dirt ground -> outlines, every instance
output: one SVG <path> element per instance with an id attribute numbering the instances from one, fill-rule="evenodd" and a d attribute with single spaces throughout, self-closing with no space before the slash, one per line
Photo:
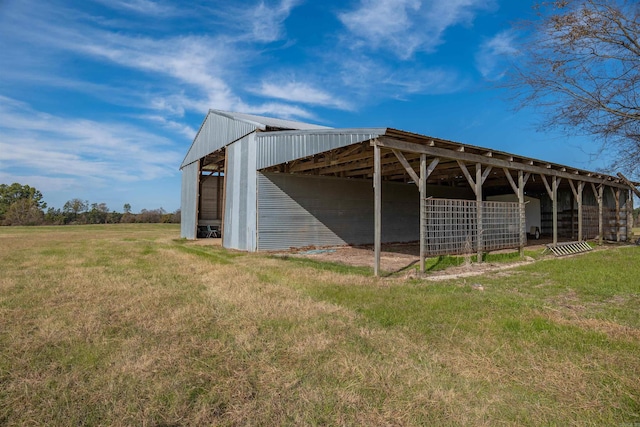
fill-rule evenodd
<path id="1" fill-rule="evenodd" d="M 373 266 L 374 250 L 372 244 L 364 246 L 347 246 L 294 250 L 282 253 L 291 256 L 305 257 L 321 261 L 337 262 L 357 266 Z M 381 254 L 381 270 L 393 274 L 406 272 L 407 276 L 413 276 L 417 270 L 413 267 L 419 265 L 419 243 L 391 244 L 383 244 Z M 429 273 L 426 277 L 432 280 L 442 280 L 459 277 L 478 275 L 488 271 L 501 270 L 532 262 L 534 260 L 529 258 L 524 261 L 509 263 L 470 263 L 456 267 L 451 267 L 444 271 Z M 527 246 L 527 250 L 533 250 L 542 253 L 546 248 L 547 240 L 540 239 Z M 515 250 L 506 250 L 493 252 L 512 252 Z"/>
<path id="2" fill-rule="evenodd" d="M 343 246 L 316 248 L 292 249 L 288 251 L 273 252 L 274 255 L 301 257 L 322 261 L 343 263 L 349 265 L 371 267 L 374 261 L 374 250 L 373 245 L 364 245 L 362 246 Z M 419 263 L 419 245 L 417 241 L 412 243 L 383 244 L 381 254 L 381 270 L 389 274 L 411 277 L 417 276 L 416 267 Z M 476 276 L 492 271 L 500 271 L 505 270 L 529 263 L 534 262 L 533 258 L 527 257 L 523 261 L 492 263 L 488 262 L 480 263 L 466 263 L 457 267 L 450 267 L 445 270 L 427 273 L 424 278 L 428 280 L 445 280 Z M 546 246 L 553 241 L 549 238 L 542 238 L 538 240 L 529 240 L 526 250 L 539 252 L 541 255 L 545 252 Z M 212 238 L 208 239 L 199 239 L 194 243 L 198 245 L 221 245 L 221 238 Z M 510 252 L 517 251 L 517 249 L 500 250 L 491 253 Z M 553 256 L 549 252 L 544 258 Z"/>

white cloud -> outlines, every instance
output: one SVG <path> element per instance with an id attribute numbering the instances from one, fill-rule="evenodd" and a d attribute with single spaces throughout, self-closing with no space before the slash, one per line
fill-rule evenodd
<path id="1" fill-rule="evenodd" d="M 307 83 L 295 81 L 277 82 L 263 81 L 261 86 L 254 91 L 264 97 L 280 99 L 292 102 L 297 102 L 310 105 L 316 105 L 326 107 L 336 108 L 344 110 L 348 110 L 352 108 L 349 104 L 332 94 L 317 88 Z"/>
<path id="2" fill-rule="evenodd" d="M 156 1 L 148 0 L 93 0 L 111 8 L 125 10 L 123 11 L 133 12 L 145 15 L 158 16 L 164 16 L 176 13 L 178 11 L 173 6 Z"/>
<path id="3" fill-rule="evenodd" d="M 277 5 L 269 5 L 262 1 L 253 9 L 249 9 L 243 17 L 244 23 L 250 23 L 252 31 L 251 33 L 255 41 L 262 42 L 272 42 L 281 39 L 284 35 L 284 22 L 289 15 L 291 11 L 299 2 L 298 0 L 281 0 Z"/>
<path id="4" fill-rule="evenodd" d="M 149 114 L 147 115 L 139 115 L 138 117 L 142 119 L 158 123 L 164 128 L 169 129 L 175 132 L 179 133 L 183 135 L 189 140 L 193 140 L 198 130 L 194 128 L 183 123 L 168 119 L 166 117 L 159 115 L 153 115 Z"/>
<path id="5" fill-rule="evenodd" d="M 127 182 L 155 179 L 174 175 L 183 154 L 173 148 L 172 142 L 163 137 L 130 125 L 100 122 L 81 119 L 70 119 L 40 112 L 32 109 L 28 105 L 0 95 L 0 131 L 3 137 L 0 143 L 0 163 L 4 170 L 9 170 L 15 166 L 19 167 L 21 174 L 31 174 L 35 172 L 56 178 L 61 182 L 89 182 L 105 184 L 112 181 Z"/>
<path id="6" fill-rule="evenodd" d="M 519 51 L 514 45 L 514 41 L 516 34 L 511 30 L 506 30 L 497 34 L 493 37 L 483 42 L 475 56 L 476 67 L 486 80 L 499 80 L 504 76 L 507 66 L 509 60 L 515 56 L 519 55 Z"/>
<path id="7" fill-rule="evenodd" d="M 417 51 L 431 52 L 442 43 L 443 34 L 450 27 L 457 25 L 467 25 L 471 23 L 479 11 L 494 8 L 494 0 L 458 0 L 436 1 L 404 0 L 361 0 L 359 7 L 351 11 L 340 14 L 339 19 L 351 33 L 345 39 L 347 43 L 351 43 L 354 48 L 386 49 L 402 59 L 406 59 L 410 57 Z"/>
<path id="8" fill-rule="evenodd" d="M 68 22 L 65 17 L 54 11 L 48 18 L 45 11 L 38 10 L 36 14 L 30 15 L 23 11 L 16 12 L 5 28 L 11 38 L 29 44 L 32 51 L 34 46 L 42 50 L 42 56 L 56 68 L 61 56 L 78 55 L 83 60 L 92 58 L 140 72 L 133 77 L 133 81 L 114 82 L 116 87 L 132 88 L 138 79 L 153 90 L 160 86 L 164 92 L 170 87 L 177 96 L 185 89 L 189 98 L 197 100 L 214 100 L 219 108 L 232 108 L 239 100 L 225 79 L 225 75 L 232 74 L 234 69 L 250 56 L 250 52 L 237 46 L 235 41 L 227 38 L 204 35 L 191 35 L 156 38 L 106 30 L 76 22 Z M 33 79 L 50 74 L 51 66 L 47 70 L 43 64 L 36 72 L 32 71 Z M 20 52 L 25 49 L 13 49 L 11 55 L 25 57 Z M 13 78 L 20 78 L 15 72 Z M 46 82 L 47 77 L 41 79 Z"/>
<path id="9" fill-rule="evenodd" d="M 267 103 L 256 105 L 247 106 L 240 111 L 245 111 L 249 113 L 267 115 L 271 115 L 275 117 L 286 119 L 298 119 L 317 120 L 316 116 L 307 110 L 297 106 L 279 103 Z"/>
<path id="10" fill-rule="evenodd" d="M 346 59 L 340 56 L 333 57 L 342 86 L 347 87 L 353 98 L 362 102 L 380 101 L 387 98 L 404 99 L 411 94 L 441 94 L 457 92 L 464 87 L 467 83 L 457 70 L 443 67 L 404 67 L 389 63 L 374 57 L 358 54 Z"/>

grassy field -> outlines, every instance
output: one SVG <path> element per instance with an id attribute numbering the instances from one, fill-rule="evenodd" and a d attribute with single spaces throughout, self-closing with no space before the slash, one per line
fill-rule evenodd
<path id="1" fill-rule="evenodd" d="M 175 225 L 109 225 L 22 228 L 0 227 L 0 425 L 130 425 L 153 426 L 212 425 L 589 425 L 640 426 L 640 247 L 621 247 L 563 259 L 545 259 L 522 267 L 485 276 L 435 283 L 397 278 L 375 279 L 366 274 L 368 270 L 253 254 L 237 253 L 178 239 L 179 231 Z"/>

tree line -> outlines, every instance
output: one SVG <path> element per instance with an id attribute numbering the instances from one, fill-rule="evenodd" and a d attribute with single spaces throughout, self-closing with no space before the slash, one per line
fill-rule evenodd
<path id="1" fill-rule="evenodd" d="M 180 210 L 170 213 L 161 208 L 148 210 L 143 208 L 139 213 L 131 213 L 131 204 L 125 203 L 121 212 L 109 209 L 106 203 L 94 203 L 76 198 L 67 201 L 62 208 L 47 207 L 41 192 L 35 188 L 17 183 L 10 184 L 0 184 L 0 225 L 51 225 L 84 224 L 131 223 L 180 223 Z"/>

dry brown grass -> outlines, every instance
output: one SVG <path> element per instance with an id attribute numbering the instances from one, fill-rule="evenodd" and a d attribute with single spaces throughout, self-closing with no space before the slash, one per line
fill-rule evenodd
<path id="1" fill-rule="evenodd" d="M 235 253 L 197 243 L 178 241 L 176 226 L 125 226 L 0 229 L 0 425 L 488 425 L 593 424 L 631 422 L 640 417 L 629 408 L 638 408 L 637 353 L 639 341 L 637 325 L 560 312 L 563 302 L 574 297 L 574 305 L 583 303 L 577 295 L 545 300 L 516 319 L 525 327 L 528 320 L 604 334 L 616 344 L 615 352 L 597 345 L 589 352 L 565 352 L 558 346 L 536 341 L 539 336 L 505 339 L 501 332 L 519 333 L 520 324 L 503 326 L 502 301 L 489 286 L 487 292 L 467 292 L 468 286 L 459 284 L 431 285 L 326 271 L 260 255 Z M 464 300 L 483 315 L 443 307 Z M 385 310 L 389 323 L 379 322 L 378 306 Z M 504 293 L 509 300 L 520 298 L 508 286 Z M 405 316 L 396 306 L 423 313 Z M 410 307 L 418 299 L 424 307 Z"/>

